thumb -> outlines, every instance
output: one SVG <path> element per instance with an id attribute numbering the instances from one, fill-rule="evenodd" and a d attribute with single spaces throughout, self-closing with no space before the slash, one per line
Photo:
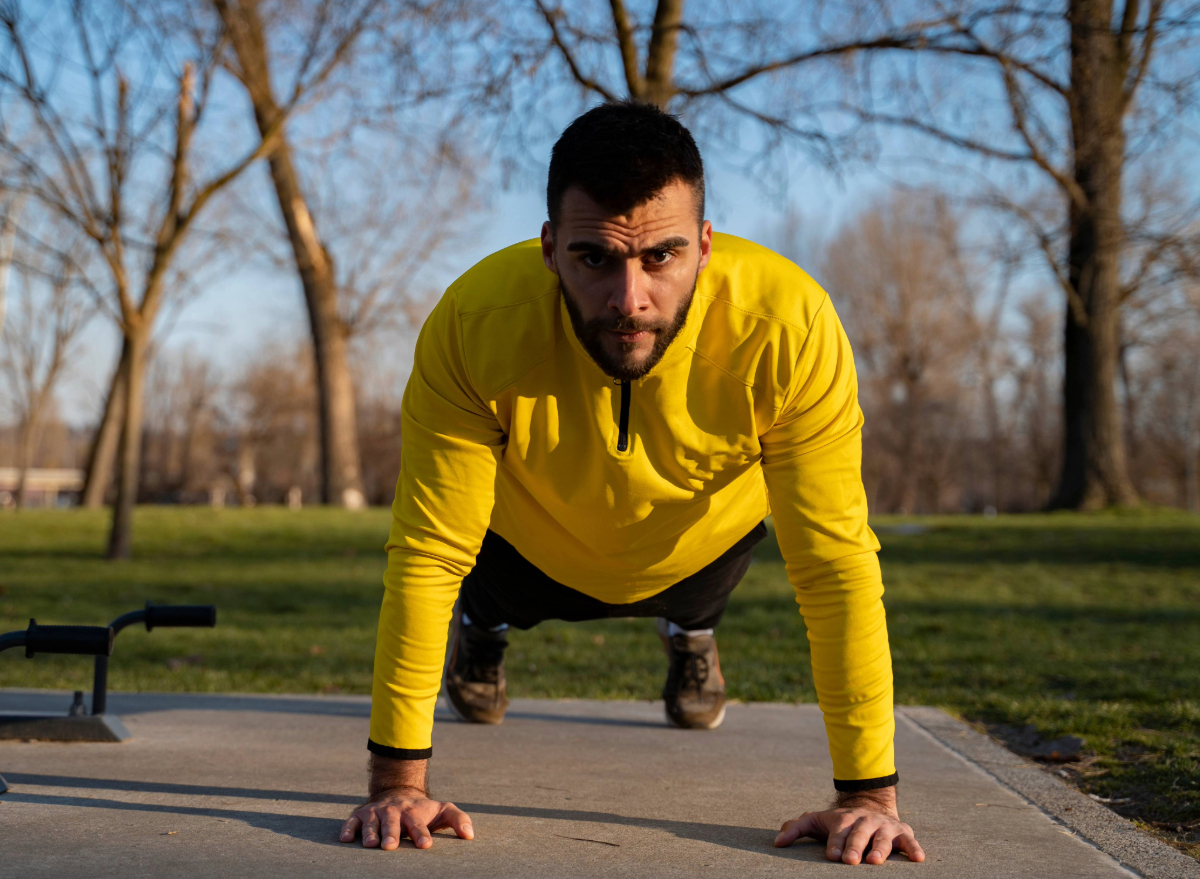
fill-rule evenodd
<path id="1" fill-rule="evenodd" d="M 800 838 L 808 836 L 824 839 L 827 834 L 821 824 L 817 813 L 808 812 L 797 818 L 785 822 L 777 836 L 774 843 L 775 847 L 785 847 L 790 845 Z"/>
<path id="2" fill-rule="evenodd" d="M 474 838 L 474 833 L 470 817 L 452 803 L 447 803 L 444 808 L 436 823 L 440 827 L 450 827 L 459 838 L 469 840 Z"/>

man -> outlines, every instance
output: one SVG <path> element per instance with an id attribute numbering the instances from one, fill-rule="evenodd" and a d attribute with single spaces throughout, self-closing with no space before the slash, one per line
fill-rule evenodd
<path id="1" fill-rule="evenodd" d="M 506 705 L 503 659 L 507 625 L 526 629 L 545 619 L 579 620 L 613 616 L 657 616 L 670 661 L 664 696 L 669 720 L 678 726 L 715 728 L 724 716 L 724 689 L 713 632 L 770 514 L 808 631 L 815 684 L 825 719 L 838 794 L 836 806 L 786 822 L 774 843 L 781 847 L 805 835 L 826 839 L 829 859 L 880 864 L 895 847 L 917 861 L 925 855 L 896 810 L 891 671 L 875 538 L 869 529 L 860 472 L 861 416 L 851 349 L 824 291 L 794 264 L 751 242 L 713 233 L 704 211 L 703 165 L 694 141 L 677 119 L 645 104 L 617 103 L 596 107 L 569 125 L 553 149 L 547 191 L 549 218 L 538 241 L 519 244 L 486 258 L 453 284 L 423 326 L 403 404 L 403 448 L 376 652 L 370 739 L 370 799 L 344 823 L 341 839 L 394 850 L 405 833 L 419 849 L 432 845 L 431 831 L 444 827 L 472 839 L 471 819 L 453 805 L 431 798 L 425 784 L 433 715 L 456 597 L 462 595 L 445 672 L 446 695 L 464 720 L 499 723 Z"/>

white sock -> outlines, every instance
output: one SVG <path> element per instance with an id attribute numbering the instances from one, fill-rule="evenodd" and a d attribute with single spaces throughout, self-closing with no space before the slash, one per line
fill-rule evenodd
<path id="1" fill-rule="evenodd" d="M 672 637 L 679 634 L 694 635 L 711 635 L 715 632 L 713 628 L 693 630 L 686 630 L 672 622 L 668 621 L 668 636 Z"/>
<path id="2" fill-rule="evenodd" d="M 498 626 L 487 629 L 490 633 L 497 633 L 505 630 L 509 627 L 508 624 L 501 624 Z M 467 613 L 463 612 L 461 616 L 462 625 L 469 626 L 473 624 Z"/>

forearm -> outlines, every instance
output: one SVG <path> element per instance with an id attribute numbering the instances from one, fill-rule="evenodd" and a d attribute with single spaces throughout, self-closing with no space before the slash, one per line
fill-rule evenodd
<path id="1" fill-rule="evenodd" d="M 385 793 L 394 792 L 418 795 L 422 797 L 428 797 L 427 778 L 428 760 L 408 760 L 385 757 L 377 754 L 372 754 L 369 763 L 370 775 L 368 793 L 371 801 Z"/>
<path id="2" fill-rule="evenodd" d="M 814 682 L 823 713 L 838 787 L 847 794 L 891 784 L 895 769 L 893 749 L 894 725 L 891 666 L 877 557 L 871 552 L 815 566 L 795 576 L 799 600 L 807 628 Z"/>

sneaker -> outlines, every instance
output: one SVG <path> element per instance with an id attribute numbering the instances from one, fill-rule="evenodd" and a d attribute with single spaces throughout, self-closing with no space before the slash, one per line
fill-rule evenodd
<path id="1" fill-rule="evenodd" d="M 662 637 L 669 659 L 668 676 L 662 692 L 668 720 L 676 727 L 694 729 L 715 729 L 724 720 L 726 699 L 724 680 L 720 670 L 716 643 L 714 635 L 680 633 L 672 636 L 664 633 Z"/>
<path id="2" fill-rule="evenodd" d="M 508 704 L 503 657 L 507 642 L 507 630 L 491 632 L 477 625 L 463 625 L 457 617 L 445 680 L 445 690 L 454 713 L 464 722 L 498 724 L 502 722 Z"/>

